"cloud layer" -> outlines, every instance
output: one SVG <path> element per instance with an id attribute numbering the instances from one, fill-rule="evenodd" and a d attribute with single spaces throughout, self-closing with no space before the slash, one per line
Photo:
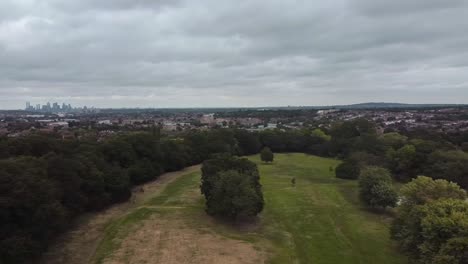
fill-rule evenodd
<path id="1" fill-rule="evenodd" d="M 77 105 L 92 105 L 100 107 L 190 107 L 342 104 L 369 101 L 428 103 L 468 103 L 468 2 L 463 0 L 401 0 L 259 1 L 240 1 L 136 0 L 66 1 L 2 0 L 0 4 L 0 108 L 21 108 L 25 102 L 65 101 Z"/>

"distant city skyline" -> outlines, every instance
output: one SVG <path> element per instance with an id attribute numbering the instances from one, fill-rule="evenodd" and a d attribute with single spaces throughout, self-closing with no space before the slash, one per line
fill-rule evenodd
<path id="1" fill-rule="evenodd" d="M 65 102 L 61 102 L 61 104 L 57 102 L 47 102 L 44 104 L 39 103 L 37 104 L 33 104 L 32 105 L 30 101 L 25 102 L 25 106 L 24 110 L 27 111 L 51 112 L 58 112 L 60 111 L 65 112 L 69 112 L 73 111 L 77 109 L 82 109 L 86 110 L 88 108 L 87 106 L 79 107 L 74 107 L 73 108 L 71 104 L 66 104 Z"/>

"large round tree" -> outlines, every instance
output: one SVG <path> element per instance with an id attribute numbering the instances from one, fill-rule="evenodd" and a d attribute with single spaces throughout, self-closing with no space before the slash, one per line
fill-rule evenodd
<path id="1" fill-rule="evenodd" d="M 274 158 L 274 155 L 270 148 L 266 147 L 264 147 L 261 151 L 260 156 L 262 161 L 265 162 L 272 162 Z"/>
<path id="2" fill-rule="evenodd" d="M 263 209 L 263 199 L 260 192 L 258 193 L 248 176 L 232 169 L 228 171 L 224 171 L 219 173 L 218 181 L 215 182 L 211 193 L 212 195 L 207 207 L 208 214 L 222 216 L 231 219 L 246 218 L 255 216 Z"/>
<path id="3" fill-rule="evenodd" d="M 242 159 L 229 157 L 220 157 L 220 158 L 208 160 L 203 163 L 201 191 L 204 195 L 206 200 L 206 210 L 208 214 L 234 220 L 242 218 L 247 218 L 255 216 L 262 211 L 264 202 L 261 187 L 259 180 L 260 178 L 256 164 L 246 159 Z"/>

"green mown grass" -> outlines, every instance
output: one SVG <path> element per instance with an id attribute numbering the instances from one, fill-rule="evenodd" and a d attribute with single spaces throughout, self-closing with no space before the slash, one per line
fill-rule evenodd
<path id="1" fill-rule="evenodd" d="M 139 226 L 138 222 L 143 220 L 154 214 L 158 217 L 186 219 L 188 224 L 201 232 L 214 232 L 232 239 L 238 239 L 253 243 L 255 247 L 268 251 L 271 263 L 377 263 L 381 264 L 392 263 L 407 263 L 406 259 L 397 252 L 389 237 L 388 227 L 390 219 L 386 215 L 372 214 L 362 207 L 357 197 L 357 181 L 336 179 L 330 167 L 334 168 L 339 164 L 338 160 L 323 158 L 302 154 L 276 154 L 274 163 L 264 165 L 257 156 L 248 157 L 259 166 L 265 201 L 265 208 L 259 218 L 259 227 L 249 231 L 240 231 L 236 226 L 213 220 L 204 213 L 204 201 L 199 190 L 200 173 L 189 173 L 167 185 L 163 192 L 149 200 L 145 205 L 110 223 L 106 230 L 106 234 L 97 250 L 95 257 L 96 263 L 101 263 L 103 259 L 119 248 L 121 242 L 127 234 Z M 292 187 L 291 180 L 296 177 L 296 185 Z"/>
<path id="2" fill-rule="evenodd" d="M 273 164 L 262 164 L 257 156 L 250 158 L 259 165 L 266 206 L 261 218 L 264 223 L 264 235 L 271 239 L 278 248 L 282 249 L 280 254 L 273 257 L 272 263 L 404 263 L 406 259 L 397 253 L 389 238 L 388 225 L 389 219 L 383 215 L 377 215 L 367 212 L 360 204 L 357 198 L 357 181 L 335 179 L 334 171 L 330 171 L 330 167 L 335 168 L 340 162 L 336 160 L 301 154 L 277 154 Z M 296 180 L 296 186 L 292 187 L 291 180 L 294 176 Z"/>

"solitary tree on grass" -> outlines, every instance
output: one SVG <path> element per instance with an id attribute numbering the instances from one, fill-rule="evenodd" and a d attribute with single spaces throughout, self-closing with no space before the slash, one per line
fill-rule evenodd
<path id="1" fill-rule="evenodd" d="M 221 171 L 218 176 L 219 178 L 214 184 L 212 192 L 212 196 L 207 207 L 207 212 L 211 215 L 225 217 L 232 220 L 252 217 L 257 215 L 263 208 L 263 198 L 261 192 L 256 191 L 256 186 L 252 182 L 248 175 L 243 174 L 235 170 Z"/>
<path id="2" fill-rule="evenodd" d="M 206 212 L 211 215 L 233 220 L 244 219 L 253 217 L 262 211 L 264 203 L 261 186 L 259 181 L 260 177 L 256 164 L 246 159 L 235 158 L 231 157 L 219 157 L 214 159 L 208 160 L 203 163 L 202 172 L 201 192 L 204 194 L 206 201 Z"/>
<path id="3" fill-rule="evenodd" d="M 260 155 L 263 162 L 272 162 L 274 158 L 274 155 L 270 148 L 266 147 L 264 147 L 261 151 Z"/>

